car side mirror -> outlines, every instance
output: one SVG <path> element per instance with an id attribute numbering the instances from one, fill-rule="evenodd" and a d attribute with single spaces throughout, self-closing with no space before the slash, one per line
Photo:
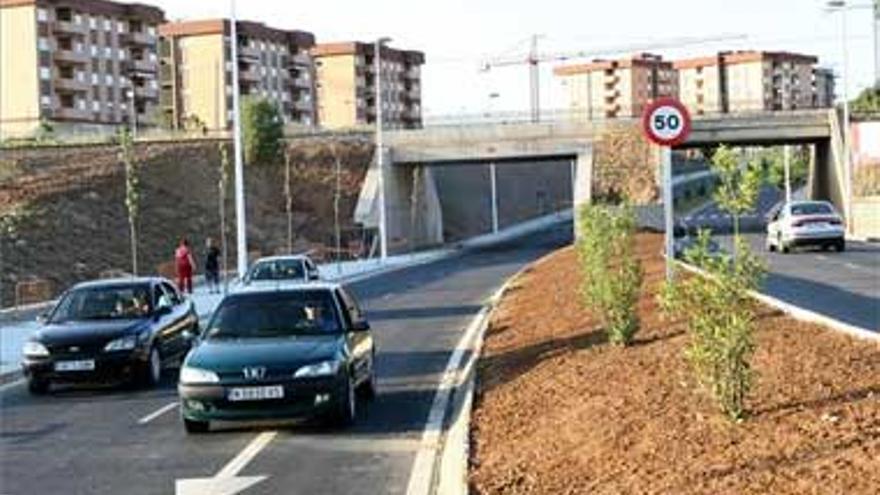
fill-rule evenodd
<path id="1" fill-rule="evenodd" d="M 43 324 L 47 323 L 48 319 L 48 313 L 42 313 L 44 314 L 39 314 L 35 319 L 37 323 L 42 324 Z"/>
<path id="2" fill-rule="evenodd" d="M 370 325 L 368 321 L 364 319 L 354 322 L 351 328 L 353 332 L 365 332 L 371 329 Z"/>
<path id="3" fill-rule="evenodd" d="M 310 271 L 308 277 L 309 280 L 314 281 L 320 280 L 320 276 L 319 272 L 317 270 L 313 271 Z"/>

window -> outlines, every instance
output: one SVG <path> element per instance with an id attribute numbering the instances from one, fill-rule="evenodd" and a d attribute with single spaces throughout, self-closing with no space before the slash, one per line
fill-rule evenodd
<path id="1" fill-rule="evenodd" d="M 113 51 L 111 47 L 107 46 L 105 46 L 104 50 L 104 54 L 105 58 L 112 58 L 113 54 Z"/>
<path id="2" fill-rule="evenodd" d="M 76 14 L 73 19 L 75 24 L 80 25 L 83 23 L 83 19 L 81 15 L 80 14 Z"/>
<path id="3" fill-rule="evenodd" d="M 124 23 L 120 22 L 117 22 L 117 32 L 120 33 L 124 33 L 125 31 L 125 27 Z"/>
<path id="4" fill-rule="evenodd" d="M 112 29 L 112 24 L 110 20 L 108 19 L 104 19 L 104 21 L 103 25 L 104 31 L 111 31 Z"/>
<path id="5" fill-rule="evenodd" d="M 95 45 L 91 45 L 90 50 L 92 56 L 94 57 L 98 55 L 98 47 Z"/>
<path id="6" fill-rule="evenodd" d="M 90 16 L 89 19 L 89 27 L 93 30 L 97 29 L 97 18 L 93 16 Z"/>
<path id="7" fill-rule="evenodd" d="M 92 73 L 92 84 L 94 85 L 98 85 L 99 83 L 99 77 L 97 73 Z"/>
<path id="8" fill-rule="evenodd" d="M 155 36 L 156 34 L 156 28 L 153 26 L 149 26 L 151 27 L 148 27 L 147 31 L 150 36 Z"/>
<path id="9" fill-rule="evenodd" d="M 41 67 L 40 70 L 40 78 L 44 80 L 47 80 L 51 78 L 51 71 L 49 68 L 45 67 Z"/>
<path id="10" fill-rule="evenodd" d="M 48 13 L 46 9 L 41 8 L 37 10 L 37 20 L 41 22 L 45 22 L 48 21 Z"/>
<path id="11" fill-rule="evenodd" d="M 44 96 L 41 96 L 41 105 L 44 107 L 49 107 L 52 105 L 52 101 L 51 96 L 46 95 L 42 95 Z"/>
<path id="12" fill-rule="evenodd" d="M 86 110 L 87 105 L 85 99 L 81 98 L 77 99 L 76 105 L 77 109 L 82 110 Z"/>
<path id="13" fill-rule="evenodd" d="M 38 46 L 39 50 L 44 51 L 48 51 L 50 50 L 50 46 L 48 38 L 40 37 L 38 41 Z"/>
<path id="14" fill-rule="evenodd" d="M 106 75 L 105 76 L 105 84 L 108 86 L 112 86 L 114 83 L 114 79 L 112 75 L 108 74 Z"/>
<path id="15" fill-rule="evenodd" d="M 93 100 L 92 103 L 92 108 L 93 112 L 99 112 L 100 110 L 100 105 L 99 101 L 95 100 Z"/>

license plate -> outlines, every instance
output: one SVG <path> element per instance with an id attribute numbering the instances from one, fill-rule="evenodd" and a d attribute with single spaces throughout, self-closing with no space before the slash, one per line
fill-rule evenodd
<path id="1" fill-rule="evenodd" d="M 95 360 L 75 360 L 73 361 L 61 361 L 55 362 L 54 367 L 55 371 L 61 372 L 74 371 L 93 371 L 95 368 Z"/>
<path id="2" fill-rule="evenodd" d="M 227 396 L 229 401 L 254 401 L 261 400 L 282 399 L 284 396 L 284 387 L 279 385 L 277 386 L 251 387 L 237 388 L 230 388 Z"/>

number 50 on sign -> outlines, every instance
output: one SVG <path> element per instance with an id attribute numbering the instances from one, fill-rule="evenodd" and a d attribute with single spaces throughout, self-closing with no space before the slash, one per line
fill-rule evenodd
<path id="1" fill-rule="evenodd" d="M 654 102 L 643 112 L 643 129 L 648 139 L 661 146 L 671 147 L 680 144 L 686 140 L 690 130 L 690 118 L 686 109 L 679 101 L 669 98 L 663 98 Z"/>

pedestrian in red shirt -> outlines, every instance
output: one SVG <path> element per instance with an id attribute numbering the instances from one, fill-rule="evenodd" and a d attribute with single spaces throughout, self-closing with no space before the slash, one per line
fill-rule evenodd
<path id="1" fill-rule="evenodd" d="M 195 265 L 192 253 L 189 246 L 189 242 L 186 238 L 182 238 L 175 252 L 175 256 L 177 276 L 177 284 L 180 291 L 192 294 L 193 290 L 192 283 L 193 272 Z"/>

